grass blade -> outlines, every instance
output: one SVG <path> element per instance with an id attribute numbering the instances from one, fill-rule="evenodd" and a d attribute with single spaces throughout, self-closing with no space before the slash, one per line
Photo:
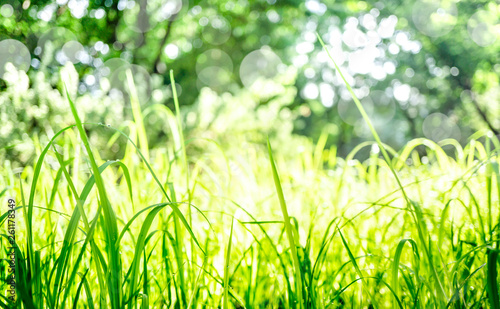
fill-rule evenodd
<path id="1" fill-rule="evenodd" d="M 130 92 L 130 98 L 134 120 L 136 126 L 137 132 L 140 148 L 145 157 L 149 159 L 149 149 L 146 131 L 144 126 L 143 117 L 137 92 L 137 89 L 134 82 L 131 70 L 127 68 L 126 73 L 127 84 Z"/>
<path id="2" fill-rule="evenodd" d="M 382 142 L 369 117 L 364 108 L 347 81 L 318 33 L 316 34 L 322 46 L 333 63 L 337 71 L 343 80 L 345 85 L 363 118 L 370 130 L 379 147 L 379 148 L 397 183 L 400 188 L 408 208 L 413 208 L 417 216 L 412 216 L 416 226 L 422 246 L 424 250 L 434 278 L 435 280 L 438 297 L 442 302 L 446 303 L 449 300 L 447 296 L 436 269 L 431 254 L 430 249 L 426 246 L 427 238 L 422 227 L 424 221 L 423 217 L 419 216 L 420 210 L 417 204 L 410 200 L 398 175 L 392 164 L 388 153 Z"/>
<path id="3" fill-rule="evenodd" d="M 108 292 L 111 304 L 111 308 L 116 309 L 120 308 L 120 304 L 122 296 L 121 281 L 121 265 L 119 253 L 119 244 L 116 242 L 118 238 L 118 230 L 116 216 L 109 202 L 102 177 L 90 146 L 87 135 L 74 104 L 66 88 L 66 95 L 81 138 L 87 153 L 95 180 L 101 202 L 103 206 L 102 209 L 104 216 L 105 231 L 109 245 L 107 249 L 109 262 L 108 288 Z M 103 300 L 101 295 L 101 301 Z"/>
<path id="4" fill-rule="evenodd" d="M 497 265 L 498 255 L 499 251 L 495 250 L 489 250 L 488 254 L 487 269 L 487 289 L 489 302 L 492 309 L 500 309 L 499 289 L 497 279 L 498 274 L 497 273 Z"/>
<path id="5" fill-rule="evenodd" d="M 299 304 L 298 308 L 304 308 L 304 302 L 302 294 L 302 277 L 300 264 L 296 247 L 299 244 L 295 244 L 295 238 L 293 234 L 293 230 L 289 215 L 287 209 L 281 184 L 278 173 L 273 156 L 272 151 L 271 145 L 269 139 L 267 143 L 270 162 L 272 168 L 272 172 L 275 185 L 279 200 L 280 205 L 284 220 L 285 224 L 285 230 L 289 241 L 290 249 L 294 265 L 297 300 L 298 304 Z"/>
<path id="6" fill-rule="evenodd" d="M 223 301 L 224 302 L 223 309 L 229 309 L 229 298 L 228 293 L 230 289 L 229 284 L 229 266 L 231 249 L 233 232 L 234 219 L 233 218 L 231 225 L 230 233 L 227 248 L 224 266 L 224 279 L 223 284 L 224 288 Z"/>
<path id="7" fill-rule="evenodd" d="M 73 305 L 73 309 L 77 309 L 78 308 L 77 306 L 79 298 L 82 288 L 83 287 L 85 282 L 85 278 L 88 272 L 88 268 L 83 276 L 80 273 L 79 275 L 83 278 L 78 286 L 75 297 L 74 298 Z"/>
<path id="8" fill-rule="evenodd" d="M 397 246 L 392 265 L 392 288 L 394 291 L 394 295 L 395 293 L 396 297 L 399 292 L 399 281 L 398 277 L 399 269 L 399 264 L 402 253 L 402 251 L 406 242 L 408 242 L 412 247 L 415 256 L 418 258 L 417 244 L 412 240 L 410 239 L 402 239 Z M 393 308 L 397 308 L 398 303 L 397 305 L 396 298 L 393 302 Z"/>
<path id="9" fill-rule="evenodd" d="M 137 151 L 139 155 L 144 162 L 150 173 L 160 189 L 165 198 L 170 202 L 172 202 L 171 198 L 167 193 L 165 189 L 155 173 L 154 172 L 149 162 L 145 157 L 137 146 L 129 136 L 122 131 L 118 129 L 114 128 L 109 128 L 114 130 L 127 139 L 133 146 Z M 169 205 L 179 218 L 193 239 L 195 243 L 200 250 L 205 256 L 205 252 L 194 233 L 190 225 L 183 214 L 175 203 L 170 203 Z"/>
<path id="10" fill-rule="evenodd" d="M 366 287 L 366 282 L 365 284 L 364 276 L 359 267 L 356 261 L 356 259 L 352 253 L 343 235 L 340 230 L 339 228 L 338 230 L 339 234 L 341 237 L 342 242 L 344 246 L 348 253 L 348 255 L 358 275 L 362 282 L 362 286 L 366 293 L 367 293 L 372 305 L 376 308 L 378 307 L 373 296 L 368 290 Z"/>

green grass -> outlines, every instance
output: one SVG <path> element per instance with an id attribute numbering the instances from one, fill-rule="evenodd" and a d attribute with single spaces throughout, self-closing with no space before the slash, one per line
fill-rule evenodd
<path id="1" fill-rule="evenodd" d="M 33 166 L 26 166 L 17 181 L 7 163 L 0 173 L 0 197 L 17 196 L 17 235 L 18 305 L 27 308 L 386 308 L 499 308 L 498 275 L 500 177 L 499 168 L 499 140 L 486 132 L 476 133 L 464 147 L 449 139 L 438 144 L 425 139 L 415 139 L 398 151 L 386 147 L 370 124 L 375 141 L 360 144 L 345 159 L 336 157 L 336 148 L 326 148 L 326 134 L 315 145 L 304 139 L 298 156 L 270 144 L 250 142 L 237 132 L 227 132 L 223 142 L 184 135 L 181 109 L 173 87 L 175 112 L 159 105 L 142 111 L 135 95 L 133 82 L 129 76 L 134 122 L 125 127 L 115 128 L 100 124 L 82 123 L 79 112 L 68 95 L 68 103 L 76 124 L 57 132 L 46 146 L 35 143 L 38 156 Z M 114 134 L 107 147 L 115 143 L 127 144 L 127 150 L 122 158 L 101 158 L 98 150 L 90 144 L 86 129 L 97 126 Z M 171 128 L 164 147 L 149 150 L 144 122 L 153 112 Z M 6 225 L 6 206 L 0 216 L 1 227 Z M 357 99 L 352 97 L 369 125 L 369 120 Z M 2 234 L 2 253 L 7 251 L 7 237 Z M 370 156 L 364 158 L 360 150 L 371 146 Z M 0 307 L 7 308 L 6 294 L 1 294 Z M 6 263 L 1 263 L 2 274 L 6 273 Z M 0 286 L 6 292 L 7 286 L 3 280 Z M 424 148 L 426 152 L 425 160 L 420 154 Z M 29 188 L 27 199 L 23 188 Z"/>

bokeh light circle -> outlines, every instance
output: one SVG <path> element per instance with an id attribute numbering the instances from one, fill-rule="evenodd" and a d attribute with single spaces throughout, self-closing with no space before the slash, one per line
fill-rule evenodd
<path id="1" fill-rule="evenodd" d="M 142 46 L 144 42 L 145 38 L 144 34 L 140 32 L 136 32 L 131 30 L 127 28 L 129 30 L 127 31 L 120 31 L 117 33 L 117 37 L 118 41 L 119 42 L 124 45 L 127 49 L 132 50 L 133 50 Z"/>
<path id="2" fill-rule="evenodd" d="M 438 142 L 444 139 L 451 138 L 459 140 L 461 136 L 460 130 L 457 125 L 452 122 L 449 117 L 441 113 L 434 113 L 427 116 L 423 122 L 422 127 L 422 131 L 425 137 L 434 141 Z"/>
<path id="3" fill-rule="evenodd" d="M 124 21 L 130 29 L 136 32 L 143 33 L 148 31 L 148 30 L 156 25 L 157 21 L 151 18 L 147 10 L 140 5 L 136 3 L 132 8 L 124 10 L 123 17 Z"/>
<path id="4" fill-rule="evenodd" d="M 351 100 L 339 100 L 338 107 L 337 106 L 339 115 L 343 121 L 351 125 L 357 125 L 358 122 L 363 120 L 362 116 L 357 107 L 355 103 Z M 360 100 L 362 105 L 369 116 L 373 115 L 374 105 L 373 101 L 370 98 L 366 97 Z"/>
<path id="5" fill-rule="evenodd" d="M 65 44 L 70 41 L 76 41 L 76 37 L 74 33 L 67 29 L 63 27 L 56 27 L 50 29 L 46 32 L 39 38 L 37 46 L 41 48 L 41 56 L 50 49 L 54 53 L 62 49 Z"/>
<path id="6" fill-rule="evenodd" d="M 204 40 L 210 44 L 215 45 L 219 45 L 223 44 L 228 40 L 231 35 L 231 27 L 229 21 L 220 15 L 216 15 L 209 18 L 208 23 L 203 29 L 202 35 Z"/>
<path id="7" fill-rule="evenodd" d="M 36 53 L 40 58 L 46 60 L 43 62 L 47 65 L 58 65 L 65 64 L 68 60 L 68 58 L 62 49 L 66 43 L 73 41 L 77 41 L 75 34 L 69 30 L 63 27 L 56 27 L 50 29 L 41 36 L 38 40 L 37 48 L 35 49 Z M 80 62 L 84 62 L 83 58 L 79 58 Z M 84 52 L 83 51 L 80 56 L 84 56 Z"/>
<path id="8" fill-rule="evenodd" d="M 433 37 L 438 37 L 446 34 L 451 31 L 457 22 L 458 11 L 454 2 L 449 0 L 439 0 L 435 1 L 427 0 L 417 1 L 413 6 L 412 13 L 412 18 L 415 25 L 418 30 L 427 35 Z"/>
<path id="9" fill-rule="evenodd" d="M 123 66 L 128 66 L 131 64 L 125 60 L 121 58 L 111 58 L 104 62 L 102 66 L 97 70 L 96 75 L 98 78 L 102 91 L 106 93 L 110 91 L 111 87 L 111 78 L 114 72 L 119 68 Z M 121 93 L 121 91 L 115 92 L 113 94 Z"/>
<path id="10" fill-rule="evenodd" d="M 396 110 L 396 103 L 394 99 L 390 97 L 383 91 L 375 90 L 370 92 L 369 96 L 364 99 L 371 100 L 373 107 L 373 114 L 374 118 L 380 121 L 388 122 L 395 116 Z"/>
<path id="11" fill-rule="evenodd" d="M 5 4 L 0 7 L 0 15 L 1 15 L 6 18 L 8 18 L 12 16 L 14 12 L 14 8 L 9 4 Z"/>
<path id="12" fill-rule="evenodd" d="M 196 71 L 199 79 L 202 83 L 211 87 L 217 87 L 228 83 L 231 79 L 232 74 L 233 70 L 233 63 L 231 58 L 228 54 L 223 51 L 219 49 L 210 49 L 201 54 L 197 58 L 196 67 Z"/>
<path id="13" fill-rule="evenodd" d="M 84 48 L 82 44 L 77 41 L 69 41 L 63 45 L 62 50 L 66 59 L 74 64 L 75 64 L 81 61 L 81 56 L 84 51 Z"/>
<path id="14" fill-rule="evenodd" d="M 201 71 L 198 75 L 200 81 L 208 86 L 212 87 L 216 87 L 227 84 L 231 81 L 231 72 L 224 69 L 220 67 L 207 67 Z"/>
<path id="15" fill-rule="evenodd" d="M 271 79 L 275 77 L 280 71 L 280 67 L 282 66 L 282 62 L 279 56 L 278 56 L 269 48 L 263 48 L 250 52 L 242 61 L 240 67 L 239 72 L 242 83 L 245 87 L 249 88 L 259 79 Z"/>
<path id="16" fill-rule="evenodd" d="M 128 28 L 139 33 L 144 33 L 152 29 L 160 22 L 174 18 L 181 11 L 184 6 L 183 0 L 166 0 L 164 1 L 141 1 L 136 3 L 130 8 L 123 11 L 123 19 Z"/>
<path id="17" fill-rule="evenodd" d="M 179 13 L 184 6 L 184 4 L 182 0 L 165 0 L 167 1 L 162 1 L 162 4 L 158 12 L 158 19 L 161 21 L 165 20 L 170 19 Z"/>
<path id="18" fill-rule="evenodd" d="M 227 53 L 219 49 L 210 49 L 199 55 L 197 59 L 196 68 L 196 72 L 199 73 L 204 69 L 208 67 L 212 67 L 214 66 L 222 68 L 229 71 L 232 71 L 233 65 L 231 58 Z"/>
<path id="19" fill-rule="evenodd" d="M 497 16 L 491 12 L 483 10 L 479 10 L 471 16 L 467 24 L 467 28 L 469 35 L 474 42 L 478 45 L 484 47 L 494 44 L 498 40 L 500 36 L 500 24 Z"/>
<path id="20" fill-rule="evenodd" d="M 113 69 L 109 79 L 110 85 L 110 91 L 119 91 L 124 97 L 126 102 L 130 102 L 132 90 L 129 86 L 129 82 L 127 76 L 127 71 L 130 71 L 135 87 L 140 104 L 143 105 L 149 101 L 152 91 L 152 84 L 151 77 L 147 70 L 141 66 L 133 64 L 122 64 Z"/>
<path id="21" fill-rule="evenodd" d="M 115 71 L 119 68 L 123 66 L 126 66 L 131 65 L 127 61 L 121 58 L 111 58 L 104 62 L 102 67 L 100 70 L 100 74 L 101 76 L 110 78 Z"/>
<path id="22" fill-rule="evenodd" d="M 0 78 L 2 78 L 6 71 L 6 64 L 10 63 L 18 70 L 22 70 L 26 71 L 30 68 L 31 60 L 31 56 L 29 51 L 27 47 L 22 43 L 16 40 L 12 39 L 8 39 L 0 41 Z"/>

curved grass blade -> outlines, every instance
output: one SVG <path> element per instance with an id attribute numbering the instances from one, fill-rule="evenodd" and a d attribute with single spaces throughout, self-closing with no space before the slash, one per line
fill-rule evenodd
<path id="1" fill-rule="evenodd" d="M 70 275 L 67 280 L 67 282 L 73 282 L 78 272 L 79 267 L 87 246 L 89 242 L 92 242 L 94 232 L 98 221 L 98 217 L 102 207 L 102 204 L 99 204 L 99 209 L 98 207 L 96 218 L 93 220 L 79 254 L 76 259 L 74 265 L 73 269 Z M 106 264 L 99 249 L 95 246 L 91 251 L 95 254 L 92 256 L 98 256 L 99 260 L 94 261 L 98 270 L 98 275 L 100 271 L 99 264 L 100 260 L 103 269 L 105 273 L 107 270 Z M 65 302 L 69 295 L 70 288 L 66 288 L 61 305 L 61 308 L 65 308 Z M 100 307 L 106 304 L 104 296 L 104 290 L 101 289 L 99 294 L 100 296 Z"/>
<path id="2" fill-rule="evenodd" d="M 348 253 L 348 255 L 358 275 L 362 280 L 362 284 L 363 288 L 368 295 L 369 298 L 373 307 L 377 308 L 378 306 L 373 296 L 370 292 L 366 287 L 366 284 L 363 279 L 364 277 L 357 263 L 355 258 L 350 249 L 343 235 L 340 230 L 341 229 L 337 229 L 341 238 L 342 242 Z"/>
<path id="3" fill-rule="evenodd" d="M 424 219 L 421 215 L 421 211 L 418 205 L 409 198 L 399 177 L 391 162 L 389 155 L 381 140 L 370 119 L 364 108 L 347 81 L 318 33 L 316 33 L 321 44 L 330 59 L 333 63 L 337 71 L 341 77 L 355 104 L 365 122 L 368 126 L 374 138 L 378 145 L 383 157 L 390 169 L 397 183 L 400 188 L 408 208 L 413 208 L 416 215 L 412 215 L 423 249 L 425 253 L 435 281 L 438 297 L 441 302 L 446 302 L 448 298 L 440 279 L 433 260 L 430 249 L 426 246 L 427 240 L 423 227 Z"/>
<path id="4" fill-rule="evenodd" d="M 135 301 L 132 299 L 137 292 L 137 288 L 139 273 L 140 260 L 143 249 L 144 250 L 146 238 L 147 238 L 149 229 L 159 211 L 163 209 L 166 205 L 156 207 L 150 211 L 143 223 L 138 237 L 136 243 L 133 261 L 132 260 L 131 267 L 131 272 L 129 285 L 128 298 L 130 301 L 128 307 L 131 309 L 135 307 Z"/>
<path id="5" fill-rule="evenodd" d="M 90 286 L 87 279 L 80 273 L 77 274 L 80 276 L 83 283 L 84 284 L 85 292 L 87 296 L 87 305 L 89 309 L 93 309 L 95 308 L 92 296 L 92 291 L 90 288 Z"/>
<path id="6" fill-rule="evenodd" d="M 107 286 L 111 304 L 111 308 L 116 309 L 120 308 L 120 304 L 122 296 L 121 281 L 121 265 L 119 251 L 119 244 L 116 243 L 118 236 L 118 231 L 116 215 L 109 202 L 103 180 L 89 143 L 87 135 L 74 104 L 66 88 L 66 96 L 78 130 L 82 141 L 86 150 L 94 176 L 101 203 L 104 216 L 105 234 L 109 243 L 107 250 L 109 262 L 109 267 L 108 286 Z"/>
<path id="7" fill-rule="evenodd" d="M 55 134 L 44 149 L 42 151 L 39 156 L 33 172 L 32 182 L 26 211 L 25 212 L 25 217 L 24 215 L 27 232 L 27 257 L 30 262 L 27 269 L 31 270 L 34 269 L 34 257 L 33 234 L 32 224 L 33 218 L 33 214 L 34 200 L 37 182 L 40 175 L 45 156 L 57 137 L 65 131 L 76 126 L 77 125 L 72 125 L 62 129 Z M 25 207 L 26 203 L 23 203 L 23 207 Z"/>
<path id="8" fill-rule="evenodd" d="M 63 261 L 58 266 L 58 270 L 56 274 L 56 290 L 59 285 L 62 287 L 62 280 L 67 264 L 72 243 L 75 236 L 75 232 L 78 227 L 79 218 L 83 213 L 84 222 L 87 233 L 90 229 L 88 221 L 83 211 L 83 206 L 91 190 L 95 183 L 95 179 L 94 175 L 91 176 L 85 185 L 80 196 L 78 194 L 70 176 L 65 167 L 61 157 L 56 151 L 55 153 L 70 187 L 77 202 L 77 207 L 74 211 L 67 229 L 66 229 L 64 241 L 61 253 L 58 259 Z M 130 197 L 132 201 L 132 193 L 130 176 L 127 168 L 121 161 L 107 161 L 99 167 L 99 173 L 101 173 L 109 166 L 116 164 L 122 167 L 128 186 Z M 102 274 L 101 266 L 97 265 L 97 273 L 101 290 L 102 294 L 104 290 L 104 278 Z M 97 257 L 96 252 L 99 251 L 93 239 L 90 240 L 94 261 L 97 263 L 102 260 Z M 56 299 L 61 291 L 57 290 L 54 295 L 55 298 L 52 301 L 54 307 L 56 303 Z M 69 285 L 73 282 L 68 282 L 65 284 Z"/>
<path id="9" fill-rule="evenodd" d="M 289 302 L 291 306 L 293 303 L 293 293 L 290 281 L 282 255 L 279 252 L 276 246 L 267 232 L 260 223 L 256 226 L 258 226 L 270 244 L 280 263 L 281 269 L 282 269 L 282 273 L 285 278 L 285 282 L 287 283 L 287 289 L 289 297 Z M 258 220 L 248 211 L 243 207 L 237 203 L 231 200 L 231 203 L 243 211 L 255 222 Z M 259 246 L 263 247 L 257 238 L 252 234 L 255 240 L 259 245 Z"/>
<path id="10" fill-rule="evenodd" d="M 155 181 L 160 189 L 162 193 L 169 202 L 173 202 L 170 197 L 154 172 L 148 161 L 144 156 L 135 143 L 122 131 L 118 129 L 111 127 L 107 128 L 112 129 L 119 133 L 127 139 L 133 146 L 137 151 L 137 152 L 146 165 L 152 176 Z M 198 240 L 185 217 L 176 205 L 176 203 L 169 204 L 173 211 L 177 214 L 179 218 L 190 234 L 194 241 L 197 246 L 204 255 L 206 254 L 204 250 Z"/>
<path id="11" fill-rule="evenodd" d="M 398 277 L 399 269 L 399 264 L 402 253 L 402 251 L 406 242 L 407 242 L 412 245 L 411 246 L 413 250 L 414 256 L 418 259 L 419 257 L 417 248 L 417 244 L 411 239 L 402 239 L 397 246 L 392 265 L 392 287 L 396 296 L 398 295 L 399 291 L 399 281 Z M 393 308 L 397 308 L 396 298 L 393 303 Z"/>
<path id="12" fill-rule="evenodd" d="M 450 300 L 447 305 L 446 308 L 449 308 L 455 301 L 459 299 L 459 294 L 460 292 L 468 282 L 469 278 L 470 279 L 484 267 L 486 266 L 486 262 L 485 264 L 481 265 L 468 276 L 467 277 L 462 284 L 458 287 Z M 491 308 L 496 308 L 492 306 Z"/>
<path id="13" fill-rule="evenodd" d="M 77 289 L 76 294 L 73 301 L 73 309 L 77 309 L 78 308 L 77 306 L 78 302 L 82 287 L 83 287 L 85 280 L 85 278 L 88 272 L 88 268 L 83 275 L 79 274 L 82 278 L 82 279 Z"/>

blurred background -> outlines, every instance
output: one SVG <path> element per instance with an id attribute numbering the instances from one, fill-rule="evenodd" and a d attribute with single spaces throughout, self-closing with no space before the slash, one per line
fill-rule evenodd
<path id="1" fill-rule="evenodd" d="M 397 149 L 413 138 L 424 137 L 437 142 L 452 138 L 463 144 L 477 130 L 500 131 L 500 4 L 496 1 L 406 0 L 356 1 L 309 0 L 303 1 L 256 0 L 55 0 L 1 0 L 0 10 L 0 157 L 22 164 L 33 161 L 37 146 L 65 126 L 74 123 L 62 91 L 64 82 L 86 122 L 104 123 L 127 131 L 127 124 L 133 119 L 130 99 L 131 91 L 125 72 L 131 71 L 145 120 L 150 147 L 160 147 L 168 141 L 168 124 L 157 108 L 161 105 L 174 109 L 169 71 L 173 69 L 187 135 L 224 140 L 229 133 L 244 135 L 247 140 L 262 142 L 268 135 L 279 141 L 308 138 L 315 142 L 322 137 L 327 147 L 336 146 L 338 156 L 344 156 L 360 142 L 372 139 L 343 82 L 315 35 L 320 35 L 364 106 L 385 143 Z M 109 144 L 111 133 L 97 126 L 88 126 L 94 144 L 103 146 L 110 156 L 118 156 L 126 149 L 118 143 Z"/>

